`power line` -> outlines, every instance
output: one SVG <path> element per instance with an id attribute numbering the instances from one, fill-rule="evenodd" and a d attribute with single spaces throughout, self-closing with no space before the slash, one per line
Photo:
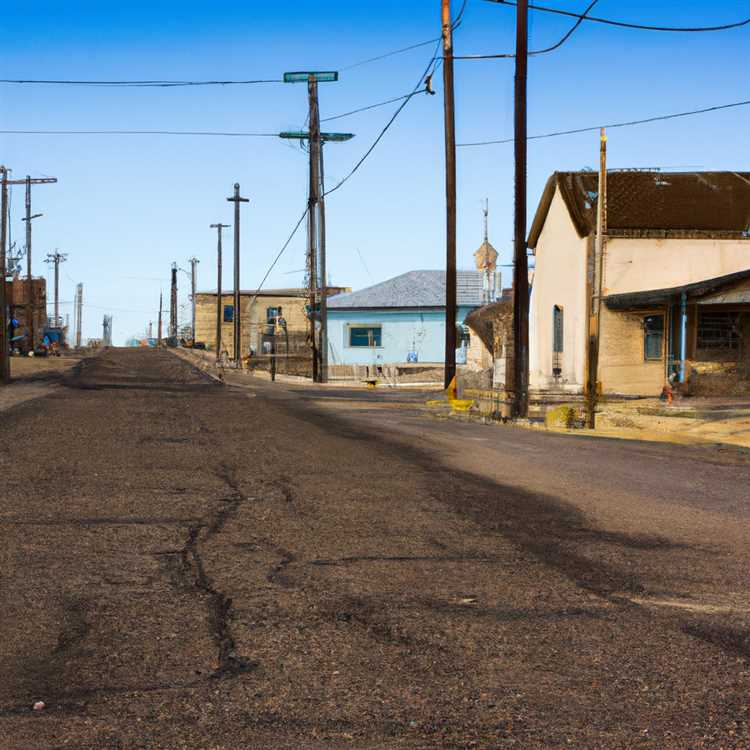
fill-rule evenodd
<path id="1" fill-rule="evenodd" d="M 750 105 L 750 100 L 713 106 L 695 110 L 658 116 L 642 119 L 621 122 L 553 132 L 539 135 L 529 136 L 526 140 L 536 140 L 595 131 L 599 131 L 603 127 L 610 129 L 627 127 L 679 118 Z M 513 137 L 504 139 L 456 144 L 460 147 L 470 147 L 510 143 L 514 141 Z"/>
<path id="2" fill-rule="evenodd" d="M 278 133 L 240 132 L 212 131 L 183 131 L 161 130 L 0 130 L 0 134 L 41 135 L 156 135 L 179 136 L 200 136 L 223 137 L 278 137 Z"/>
<path id="3" fill-rule="evenodd" d="M 625 22 L 579 14 L 559 9 L 529 4 L 529 9 L 561 15 L 623 28 L 650 31 L 684 33 L 717 32 L 739 28 L 750 24 L 750 18 L 737 22 L 715 26 L 695 27 L 671 27 L 640 24 Z M 516 7 L 516 3 L 511 0 L 484 0 L 488 2 Z"/>
<path id="4" fill-rule="evenodd" d="M 321 118 L 321 122 L 326 122 L 342 118 L 390 104 L 404 99 L 409 98 L 414 94 L 410 93 L 405 95 L 404 95 L 366 106 L 347 112 L 337 115 L 324 118 Z"/>
<path id="5" fill-rule="evenodd" d="M 250 303 L 251 306 L 254 303 L 273 269 L 291 242 L 299 228 L 309 213 L 307 207 L 304 212 L 294 227 L 291 233 L 269 267 L 256 290 L 256 293 Z"/>
<path id="6" fill-rule="evenodd" d="M 549 53 L 558 49 L 572 36 L 588 16 L 589 13 L 598 2 L 600 0 L 592 0 L 592 1 L 581 16 L 577 20 L 573 26 L 568 31 L 558 42 L 544 49 L 530 51 L 528 56 L 536 56 Z M 454 60 L 474 60 L 497 59 L 510 59 L 515 58 L 515 53 L 503 53 L 499 54 L 454 56 Z"/>
<path id="7" fill-rule="evenodd" d="M 385 59 L 397 55 L 441 41 L 441 37 L 437 37 L 419 42 L 411 45 L 356 62 L 345 67 L 339 68 L 342 72 L 367 64 Z M 461 24 L 468 0 L 464 0 L 461 8 L 453 24 L 454 31 Z"/>
<path id="8" fill-rule="evenodd" d="M 244 85 L 276 83 L 283 83 L 280 79 L 228 80 L 183 81 L 167 80 L 135 80 L 113 81 L 29 79 L 0 79 L 0 84 L 10 84 L 63 85 L 87 87 L 118 88 L 164 88 L 187 87 L 221 86 Z"/>
<path id="9" fill-rule="evenodd" d="M 416 49 L 434 43 L 439 40 L 437 38 L 433 38 L 402 48 L 376 56 L 359 61 L 342 68 L 341 69 L 342 72 L 367 64 L 378 61 Z"/>
<path id="10" fill-rule="evenodd" d="M 438 42 L 432 56 L 414 88 L 408 96 L 399 106 L 383 128 L 365 153 L 344 178 L 323 194 L 323 198 L 336 191 L 346 183 L 358 170 L 374 150 L 382 139 L 391 126 L 406 106 L 417 93 L 429 93 L 429 81 L 440 61 L 437 53 L 442 40 L 442 37 Z M 425 87 L 421 92 L 420 89 L 424 82 Z M 461 11 L 461 14 L 465 7 L 466 3 L 465 1 Z"/>

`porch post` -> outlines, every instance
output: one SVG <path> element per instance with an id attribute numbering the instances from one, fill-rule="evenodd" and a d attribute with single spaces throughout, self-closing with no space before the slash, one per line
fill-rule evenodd
<path id="1" fill-rule="evenodd" d="M 687 294 L 683 291 L 681 294 L 681 322 L 680 345 L 680 362 L 679 377 L 680 383 L 686 383 L 686 358 L 687 348 L 686 344 L 687 334 Z"/>

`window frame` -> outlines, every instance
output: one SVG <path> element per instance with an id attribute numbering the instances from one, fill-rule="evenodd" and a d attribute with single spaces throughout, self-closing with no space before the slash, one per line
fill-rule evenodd
<path id="1" fill-rule="evenodd" d="M 383 349 L 383 323 L 356 323 L 358 324 L 348 323 L 346 327 L 346 338 L 345 342 L 346 348 L 359 349 Z M 353 329 L 380 329 L 380 343 L 373 346 L 365 345 L 352 344 L 352 333 Z"/>
<path id="2" fill-rule="evenodd" d="M 234 304 L 224 304 L 222 308 L 222 321 L 225 323 L 234 323 Z"/>
<path id="3" fill-rule="evenodd" d="M 564 344 L 564 307 L 561 305 L 553 304 L 552 319 L 552 335 L 553 333 L 552 350 L 553 354 L 563 354 L 565 349 Z M 559 342 L 558 339 L 558 318 L 559 320 Z"/>
<path id="4" fill-rule="evenodd" d="M 661 362 L 664 358 L 666 327 L 666 315 L 662 312 L 657 313 L 655 312 L 643 316 L 642 329 L 643 327 L 643 354 L 644 362 Z M 648 343 L 650 337 L 655 337 L 659 336 L 659 352 L 658 356 L 649 356 L 649 350 Z M 652 318 L 661 318 L 661 330 L 657 333 L 649 331 L 647 321 Z"/>

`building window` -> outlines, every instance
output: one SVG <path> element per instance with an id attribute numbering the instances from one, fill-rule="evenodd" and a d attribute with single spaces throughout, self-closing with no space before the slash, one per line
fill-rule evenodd
<path id="1" fill-rule="evenodd" d="M 226 323 L 233 322 L 234 316 L 234 305 L 224 305 L 223 310 L 223 321 Z"/>
<path id="2" fill-rule="evenodd" d="M 374 348 L 382 346 L 382 326 L 378 325 L 374 326 L 349 326 L 349 347 L 367 347 Z"/>
<path id="3" fill-rule="evenodd" d="M 728 349 L 735 350 L 740 348 L 739 314 L 735 312 L 705 312 L 701 310 L 699 314 L 697 334 L 697 349 Z"/>
<path id="4" fill-rule="evenodd" d="M 564 328 L 563 309 L 561 306 L 555 305 L 553 308 L 553 353 L 562 353 L 564 350 Z"/>
<path id="5" fill-rule="evenodd" d="M 267 324 L 275 324 L 278 318 L 282 317 L 282 309 L 279 305 L 279 307 L 267 307 L 266 312 Z"/>
<path id="6" fill-rule="evenodd" d="M 651 315 L 644 318 L 644 356 L 646 360 L 662 360 L 664 332 L 664 315 Z"/>

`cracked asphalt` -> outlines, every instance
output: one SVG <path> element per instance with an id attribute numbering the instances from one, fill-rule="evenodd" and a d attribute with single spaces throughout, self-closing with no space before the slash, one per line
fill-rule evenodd
<path id="1" fill-rule="evenodd" d="M 512 428 L 437 420 L 423 411 L 420 395 L 274 384 L 234 375 L 222 386 L 168 351 L 112 350 L 82 362 L 61 388 L 0 413 L 2 492 L 0 500 L 0 749 L 5 750 L 76 750 L 294 748 L 573 748 L 681 750 L 750 748 L 750 598 L 747 573 L 750 556 L 750 461 L 746 452 L 563 436 Z M 47 703 L 44 712 L 30 710 L 36 699 Z"/>

